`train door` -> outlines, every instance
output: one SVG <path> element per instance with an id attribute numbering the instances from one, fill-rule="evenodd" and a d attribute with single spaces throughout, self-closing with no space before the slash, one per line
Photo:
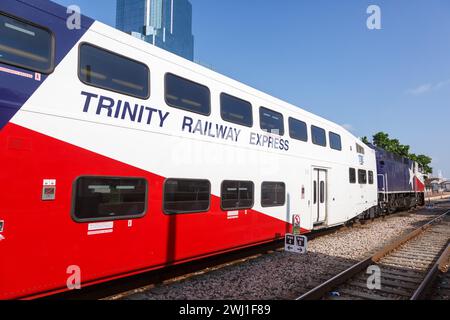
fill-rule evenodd
<path id="1" fill-rule="evenodd" d="M 321 169 L 313 169 L 313 177 L 312 175 L 313 185 L 312 187 L 313 191 L 313 201 L 312 217 L 314 224 L 319 224 L 325 222 L 327 215 L 327 170 Z"/>

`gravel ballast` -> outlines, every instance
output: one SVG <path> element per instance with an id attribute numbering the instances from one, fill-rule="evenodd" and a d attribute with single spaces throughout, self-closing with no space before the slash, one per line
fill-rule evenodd
<path id="1" fill-rule="evenodd" d="M 384 245 L 403 234 L 412 230 L 423 224 L 431 218 L 430 214 L 404 213 L 384 219 L 380 219 L 373 222 L 352 228 L 347 228 L 328 235 L 316 238 L 308 242 L 308 254 L 302 255 L 278 251 L 264 255 L 237 265 L 228 266 L 221 269 L 196 276 L 175 283 L 160 285 L 143 292 L 134 293 L 123 298 L 133 300 L 251 300 L 255 299 L 261 300 L 294 299 L 329 278 L 344 270 L 349 266 L 366 257 Z"/>

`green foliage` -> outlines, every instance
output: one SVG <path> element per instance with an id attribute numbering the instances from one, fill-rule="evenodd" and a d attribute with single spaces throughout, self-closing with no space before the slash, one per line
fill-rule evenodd
<path id="1" fill-rule="evenodd" d="M 370 143 L 367 137 L 365 136 L 361 138 L 361 141 L 366 144 L 369 144 Z"/>
<path id="2" fill-rule="evenodd" d="M 378 147 L 390 152 L 412 160 L 418 163 L 422 167 L 424 174 L 430 174 L 434 171 L 430 165 L 433 159 L 425 155 L 417 155 L 413 153 L 410 153 L 410 145 L 401 145 L 398 139 L 390 139 L 388 134 L 384 132 L 377 132 L 373 137 L 373 144 Z M 365 138 L 367 141 L 367 137 L 365 137 L 361 140 L 366 143 L 364 140 Z"/>

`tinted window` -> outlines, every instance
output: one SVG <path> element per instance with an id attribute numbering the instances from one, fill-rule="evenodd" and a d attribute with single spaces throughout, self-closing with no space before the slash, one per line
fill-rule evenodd
<path id="1" fill-rule="evenodd" d="M 361 184 L 366 184 L 367 182 L 367 172 L 364 170 L 358 170 L 358 183 Z"/>
<path id="2" fill-rule="evenodd" d="M 149 95 L 149 70 L 146 65 L 116 54 L 93 46 L 88 44 L 83 44 L 80 46 L 79 69 L 79 77 L 81 81 L 89 85 L 121 93 L 143 99 L 147 99 Z"/>
<path id="3" fill-rule="evenodd" d="M 253 182 L 247 181 L 223 181 L 221 189 L 221 205 L 222 209 L 226 210 L 243 209 L 248 209 L 252 208 L 254 200 L 254 186 Z"/>
<path id="4" fill-rule="evenodd" d="M 324 181 L 321 181 L 320 184 L 320 203 L 324 203 L 325 199 L 324 201 L 325 197 L 324 199 L 325 193 L 325 188 Z"/>
<path id="5" fill-rule="evenodd" d="M 252 105 L 248 102 L 244 100 L 222 93 L 221 96 L 221 115 L 223 120 L 227 121 L 241 125 L 251 127 L 253 124 L 252 109 Z"/>
<path id="6" fill-rule="evenodd" d="M 307 142 L 308 140 L 307 126 L 305 122 L 293 118 L 289 118 L 289 130 L 290 136 L 291 138 Z"/>
<path id="7" fill-rule="evenodd" d="M 312 142 L 317 145 L 324 146 L 325 148 L 326 144 L 326 133 L 324 129 L 315 126 L 311 126 L 312 136 Z"/>
<path id="8" fill-rule="evenodd" d="M 51 33 L 43 28 L 37 27 L 4 15 L 0 13 L 0 62 L 17 66 L 43 73 L 52 73 L 54 65 L 54 39 Z"/>
<path id="9" fill-rule="evenodd" d="M 205 115 L 210 115 L 210 90 L 205 86 L 194 82 L 169 73 L 165 74 L 165 100 L 167 104 L 173 107 L 197 113 Z"/>
<path id="10" fill-rule="evenodd" d="M 169 214 L 203 212 L 208 210 L 210 205 L 210 192 L 211 186 L 208 180 L 169 179 L 168 179 L 167 179 L 164 186 L 164 198 L 163 203 L 164 211 Z"/>
<path id="11" fill-rule="evenodd" d="M 341 136 L 335 133 L 331 132 L 329 132 L 329 135 L 330 147 L 333 149 L 341 151 L 342 150 L 341 137 Z"/>
<path id="12" fill-rule="evenodd" d="M 261 107 L 260 110 L 260 126 L 262 130 L 270 133 L 277 134 L 281 136 L 284 135 L 284 129 L 283 116 L 282 114 L 263 107 Z"/>
<path id="13" fill-rule="evenodd" d="M 370 171 L 369 170 L 368 175 L 369 184 L 373 184 L 374 182 L 374 176 L 372 171 Z"/>
<path id="14" fill-rule="evenodd" d="M 314 194 L 313 198 L 313 203 L 316 204 L 317 202 L 317 181 L 314 181 L 314 188 L 313 186 L 314 192 L 313 192 Z"/>
<path id="15" fill-rule="evenodd" d="M 89 220 L 111 220 L 121 218 L 127 218 L 140 216 L 144 214 L 146 205 L 147 182 L 143 179 L 127 178 L 93 177 L 82 177 L 77 179 L 75 186 L 74 205 L 73 212 L 75 219 L 80 221 Z"/>
<path id="16" fill-rule="evenodd" d="M 365 151 L 363 147 L 358 144 L 356 144 L 356 149 L 357 153 L 364 154 L 365 154 Z"/>
<path id="17" fill-rule="evenodd" d="M 349 179 L 350 183 L 356 183 L 356 169 L 352 168 L 350 168 L 349 171 Z"/>
<path id="18" fill-rule="evenodd" d="M 282 182 L 263 182 L 262 186 L 261 195 L 261 203 L 263 207 L 268 207 L 283 206 L 285 203 L 285 184 Z"/>

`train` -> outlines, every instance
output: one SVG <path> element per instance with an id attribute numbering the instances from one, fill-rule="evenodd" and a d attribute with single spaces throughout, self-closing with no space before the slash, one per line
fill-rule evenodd
<path id="1" fill-rule="evenodd" d="M 423 176 L 418 165 L 408 159 L 399 158 L 373 146 L 365 144 L 342 126 L 147 43 L 83 15 L 80 28 L 67 28 L 67 8 L 46 0 L 1 0 L 0 5 L 0 232 L 0 299 L 34 299 L 269 242 L 282 238 L 291 231 L 293 215 L 299 215 L 302 234 L 344 224 L 348 222 L 423 204 Z"/>

